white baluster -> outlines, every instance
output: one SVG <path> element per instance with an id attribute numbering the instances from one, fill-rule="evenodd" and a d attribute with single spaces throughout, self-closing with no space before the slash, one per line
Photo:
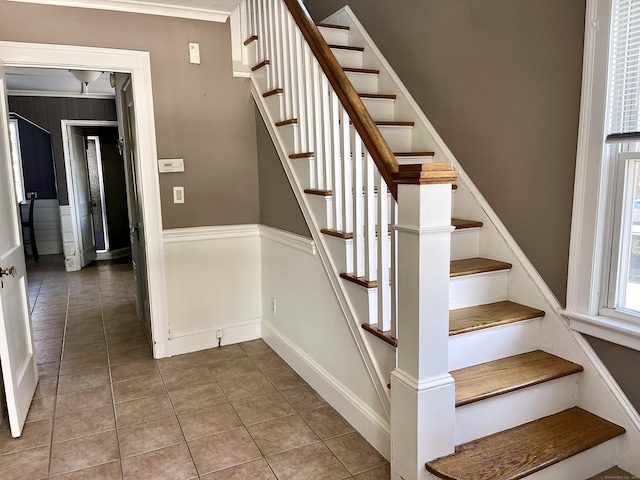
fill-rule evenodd
<path id="1" fill-rule="evenodd" d="M 365 211 L 364 204 L 365 200 L 364 189 L 364 170 L 363 165 L 365 161 L 364 154 L 364 146 L 358 133 L 353 128 L 354 134 L 353 165 L 353 187 L 354 191 L 353 200 L 353 256 L 354 260 L 353 271 L 355 276 L 360 277 L 364 276 L 365 264 L 365 249 L 364 245 L 365 223 Z"/>
<path id="2" fill-rule="evenodd" d="M 343 179 L 343 201 L 342 205 L 344 222 L 343 229 L 344 233 L 349 233 L 353 232 L 353 197 L 354 193 L 353 188 L 352 156 L 351 145 L 351 132 L 352 130 L 349 116 L 346 110 L 342 109 L 341 126 L 342 177 Z"/>
<path id="3" fill-rule="evenodd" d="M 342 107 L 336 94 L 332 90 L 331 95 L 331 126 L 332 156 L 331 160 L 332 164 L 332 205 L 334 221 L 333 229 L 343 232 L 344 224 L 342 214 L 342 171 L 340 163 L 341 159 L 340 142 L 340 121 L 341 117 L 340 112 Z"/>
<path id="4" fill-rule="evenodd" d="M 393 338 L 397 338 L 397 316 L 398 302 L 397 279 L 397 263 L 398 259 L 397 238 L 397 232 L 395 228 L 391 228 L 390 237 L 391 247 L 391 262 L 390 271 L 391 293 L 391 317 L 390 334 Z M 395 199 L 391 198 L 390 203 L 390 225 L 394 226 L 397 224 L 398 214 L 398 205 Z"/>
<path id="5" fill-rule="evenodd" d="M 375 230 L 376 216 L 376 209 L 375 188 L 374 173 L 377 169 L 370 154 L 367 152 L 364 167 L 364 209 L 365 213 L 364 226 L 364 238 L 365 242 L 364 249 L 365 264 L 364 275 L 367 280 L 374 280 L 377 276 L 376 272 L 377 250 Z"/>
<path id="6" fill-rule="evenodd" d="M 327 77 L 322 72 L 321 77 L 321 93 L 322 109 L 323 149 L 325 157 L 323 176 L 326 190 L 333 190 L 333 184 L 332 179 L 333 177 L 332 170 L 333 166 L 332 157 L 332 136 L 333 132 L 331 118 L 331 110 L 332 94 Z M 333 226 L 329 226 L 329 228 L 333 228 Z"/>
<path id="7" fill-rule="evenodd" d="M 322 73 L 318 62 L 314 59 L 312 63 L 313 117 L 313 122 L 309 122 L 313 125 L 314 131 L 314 146 L 315 168 L 314 174 L 315 180 L 316 189 L 324 189 L 326 185 L 324 177 L 324 163 L 325 161 L 324 154 L 323 121 L 322 117 L 323 107 Z"/>
<path id="8" fill-rule="evenodd" d="M 390 330 L 391 316 L 391 295 L 390 280 L 391 248 L 389 236 L 389 207 L 387 187 L 379 172 L 376 169 L 376 181 L 378 192 L 377 212 L 378 236 L 377 263 L 378 267 L 377 272 L 378 294 L 378 326 L 379 330 L 384 331 Z"/>

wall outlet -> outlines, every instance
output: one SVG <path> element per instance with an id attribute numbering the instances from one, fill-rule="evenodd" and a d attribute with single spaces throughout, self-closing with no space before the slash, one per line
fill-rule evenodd
<path id="1" fill-rule="evenodd" d="M 216 337 L 219 339 L 223 337 L 223 330 L 217 330 L 216 333 Z"/>
<path id="2" fill-rule="evenodd" d="M 277 302 L 276 298 L 272 297 L 271 300 L 271 309 L 273 316 L 277 316 Z"/>

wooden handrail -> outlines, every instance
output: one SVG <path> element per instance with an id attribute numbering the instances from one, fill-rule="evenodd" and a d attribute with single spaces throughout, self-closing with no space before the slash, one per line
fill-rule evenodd
<path id="1" fill-rule="evenodd" d="M 393 197 L 397 199 L 397 185 L 393 177 L 399 170 L 398 162 L 348 78 L 304 6 L 300 0 L 283 0 L 289 10 L 346 111 L 359 134 L 366 148 L 371 155 L 382 177 L 385 181 Z"/>

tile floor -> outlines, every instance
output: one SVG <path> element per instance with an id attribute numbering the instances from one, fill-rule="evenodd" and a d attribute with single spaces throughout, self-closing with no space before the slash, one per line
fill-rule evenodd
<path id="1" fill-rule="evenodd" d="M 6 423 L 0 427 L 0 480 L 80 479 L 252 479 L 346 479 L 373 480 L 389 478 L 389 464 L 364 439 L 260 339 L 155 361 L 134 313 L 132 272 L 129 265 L 95 266 L 67 275 L 60 257 L 42 257 L 40 264 L 29 265 L 29 287 L 33 311 L 33 329 L 41 378 L 21 438 L 12 440 Z"/>

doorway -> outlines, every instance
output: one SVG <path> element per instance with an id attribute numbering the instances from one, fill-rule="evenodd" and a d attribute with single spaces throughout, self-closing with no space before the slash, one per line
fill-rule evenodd
<path id="1" fill-rule="evenodd" d="M 130 95 L 136 106 L 136 114 L 131 126 L 136 135 L 136 154 L 134 158 L 138 181 L 142 187 L 139 191 L 141 219 L 145 232 L 145 243 L 140 247 L 144 250 L 147 261 L 145 275 L 148 286 L 149 325 L 151 332 L 154 358 L 169 356 L 165 274 L 156 150 L 149 53 L 141 52 L 85 47 L 7 42 L 0 42 L 0 62 L 12 67 L 31 67 L 68 68 L 111 71 L 131 74 Z"/>

